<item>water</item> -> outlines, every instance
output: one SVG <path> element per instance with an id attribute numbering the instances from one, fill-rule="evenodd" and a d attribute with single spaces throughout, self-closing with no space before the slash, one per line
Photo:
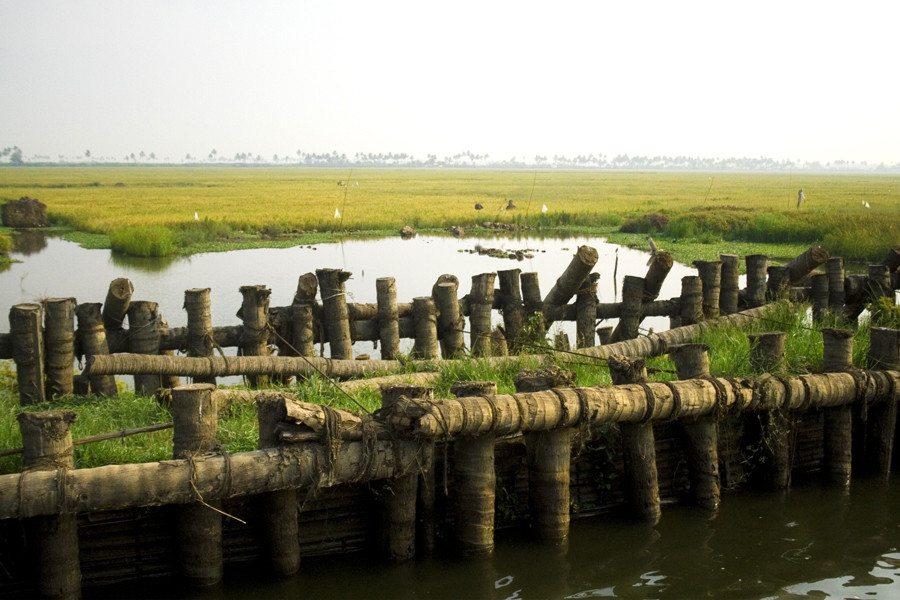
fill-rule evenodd
<path id="1" fill-rule="evenodd" d="M 181 259 L 140 259 L 119 257 L 106 250 L 88 250 L 62 239 L 30 236 L 10 255 L 19 261 L 0 274 L 0 308 L 51 297 L 75 297 L 78 302 L 104 302 L 110 281 L 121 276 L 130 279 L 134 286 L 133 300 L 157 301 L 160 313 L 172 327 L 185 326 L 184 291 L 193 288 L 210 288 L 213 326 L 240 325 L 236 315 L 242 301 L 239 287 L 246 285 L 264 285 L 271 289 L 270 306 L 290 306 L 300 275 L 322 268 L 339 268 L 354 274 L 346 283 L 348 302 L 376 303 L 376 278 L 395 277 L 398 302 L 411 302 L 414 297 L 431 295 L 431 288 L 441 274 L 452 273 L 460 279 L 460 297 L 469 292 L 473 275 L 512 268 L 538 273 L 542 294 L 546 295 L 572 259 L 577 248 L 585 244 L 598 249 L 599 259 L 594 271 L 601 274 L 598 287 L 600 302 L 618 301 L 624 275 L 644 276 L 649 253 L 608 244 L 603 238 L 575 237 L 562 240 L 545 238 L 460 238 L 421 235 L 409 241 L 396 238 L 351 241 L 278 249 L 257 249 L 201 254 Z M 676 263 L 666 279 L 659 297 L 665 299 L 680 296 L 682 276 L 697 274 L 693 268 Z M 509 250 L 530 249 L 530 257 L 520 261 L 467 253 L 478 245 Z M 357 342 L 353 352 L 381 356 L 371 342 Z M 644 328 L 668 329 L 668 318 L 646 318 Z M 574 324 L 557 324 L 551 334 L 561 329 L 575 342 Z M 0 328 L 8 332 L 8 322 Z M 602 325 L 615 325 L 615 319 Z"/>
<path id="2" fill-rule="evenodd" d="M 796 486 L 789 494 L 744 491 L 725 495 L 719 512 L 713 520 L 701 509 L 678 505 L 664 506 L 661 522 L 654 528 L 614 514 L 573 521 L 568 546 L 548 546 L 528 540 L 526 532 L 499 532 L 495 554 L 487 559 L 465 560 L 441 556 L 396 566 L 382 565 L 361 554 L 305 559 L 298 574 L 281 580 L 265 576 L 263 568 L 226 565 L 226 582 L 210 589 L 192 590 L 169 584 L 92 591 L 85 598 L 114 598 L 126 588 L 134 599 L 165 597 L 174 600 L 274 600 L 279 599 L 456 600 L 547 600 L 608 598 L 667 600 L 705 598 L 752 599 L 841 598 L 893 599 L 900 597 L 900 517 L 894 508 L 900 501 L 900 487 L 855 481 L 850 492 L 809 483 Z"/>

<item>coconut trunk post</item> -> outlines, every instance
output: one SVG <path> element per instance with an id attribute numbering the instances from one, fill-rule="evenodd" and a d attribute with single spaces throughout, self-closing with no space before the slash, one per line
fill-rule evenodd
<path id="1" fill-rule="evenodd" d="M 661 515 L 654 432 L 650 419 L 653 411 L 649 411 L 643 420 L 634 423 L 624 422 L 619 424 L 623 453 L 624 472 L 626 480 L 626 491 L 634 513 L 641 519 L 651 524 L 657 524 Z M 613 385 L 642 384 L 647 381 L 646 361 L 643 357 L 631 358 L 618 356 L 607 358 Z"/>
<path id="2" fill-rule="evenodd" d="M 567 427 L 555 429 L 525 433 L 527 457 L 529 506 L 533 528 L 537 538 L 549 541 L 563 541 L 569 537 L 570 511 L 571 429 Z M 554 387 L 555 382 L 541 376 L 533 377 L 521 373 L 514 378 L 516 392 L 531 392 L 548 390 Z M 575 376 L 570 375 L 569 383 Z"/>
<path id="3" fill-rule="evenodd" d="M 290 318 L 291 345 L 295 353 L 300 356 L 313 356 L 315 351 L 314 316 L 313 304 L 299 303 L 291 306 L 288 312 L 289 320 Z"/>
<path id="4" fill-rule="evenodd" d="M 458 294 L 458 281 L 455 276 L 446 276 L 442 276 L 433 287 L 433 296 L 438 314 L 437 328 L 442 355 L 444 359 L 457 358 L 463 353 L 465 346 L 463 331 L 464 327 L 464 318 L 460 313 Z"/>
<path id="5" fill-rule="evenodd" d="M 100 303 L 82 303 L 77 306 L 75 310 L 77 325 L 76 340 L 80 356 L 105 355 L 109 354 L 106 332 L 103 322 Z M 89 376 L 91 393 L 111 397 L 117 396 L 118 392 L 114 376 L 110 375 Z"/>
<path id="6" fill-rule="evenodd" d="M 44 313 L 44 335 L 46 370 L 46 396 L 50 398 L 73 393 L 75 324 L 75 313 L 76 299 L 71 298 L 51 298 L 43 301 Z"/>
<path id="7" fill-rule="evenodd" d="M 488 432 L 477 436 L 460 436 L 455 439 L 454 444 L 452 470 L 454 504 L 456 515 L 456 526 L 455 537 L 459 552 L 464 556 L 478 556 L 492 553 L 494 548 L 494 535 L 496 480 L 495 467 L 495 435 Z M 497 394 L 497 383 L 488 381 L 465 381 L 455 383 L 450 390 L 457 397 L 483 396 L 488 402 Z"/>
<path id="8" fill-rule="evenodd" d="M 12 353 L 16 366 L 16 374 L 21 405 L 39 404 L 45 400 L 44 374 L 44 350 L 42 320 L 42 308 L 40 304 L 18 304 L 10 308 L 9 316 Z"/>
<path id="9" fill-rule="evenodd" d="M 702 288 L 703 302 L 702 307 L 704 319 L 708 320 L 717 318 L 719 315 L 719 306 L 721 291 L 721 274 L 722 262 L 718 260 L 716 261 L 694 261 L 693 265 L 697 268 L 702 284 Z"/>
<path id="10" fill-rule="evenodd" d="M 581 287 L 583 282 L 589 275 L 599 257 L 597 250 L 589 246 L 580 246 L 564 273 L 558 278 L 555 285 L 543 300 L 543 309 L 545 321 L 548 325 L 552 320 L 551 315 L 556 308 L 565 306 L 572 297 Z"/>
<path id="11" fill-rule="evenodd" d="M 868 265 L 867 288 L 867 294 L 869 301 L 876 301 L 880 297 L 892 297 L 891 275 L 888 267 L 881 264 Z"/>
<path id="12" fill-rule="evenodd" d="M 828 482 L 845 487 L 850 485 L 852 466 L 852 422 L 853 404 L 824 408 L 824 471 Z M 852 370 L 853 334 L 851 330 L 826 328 L 821 330 L 823 335 L 823 371 L 828 372 L 843 372 Z"/>
<path id="13" fill-rule="evenodd" d="M 845 302 L 845 296 L 844 279 L 845 279 L 843 258 L 839 257 L 831 257 L 826 262 L 826 275 L 828 276 L 829 288 L 829 307 L 836 315 L 841 316 Z"/>
<path id="14" fill-rule="evenodd" d="M 162 374 L 161 381 L 161 386 L 169 389 L 183 385 L 179 376 L 170 373 Z M 159 315 L 159 320 L 158 331 L 161 340 L 169 336 L 169 326 L 167 321 L 163 315 Z M 174 357 L 175 353 L 174 350 L 168 349 L 161 349 L 159 354 L 165 356 Z"/>
<path id="15" fill-rule="evenodd" d="M 437 316 L 435 304 L 431 297 L 415 297 L 413 301 L 413 315 L 415 327 L 415 334 L 413 354 L 417 359 L 439 359 L 439 348 L 437 334 Z"/>
<path id="16" fill-rule="evenodd" d="M 714 511 L 718 509 L 721 494 L 718 458 L 718 449 L 717 410 L 710 414 L 693 417 L 684 417 L 679 420 L 685 439 L 685 452 L 688 465 L 692 500 L 698 505 L 709 510 Z M 675 364 L 677 375 L 680 380 L 706 378 L 710 377 L 708 353 L 709 346 L 705 344 L 692 343 L 679 345 L 670 348 L 669 354 Z"/>
<path id="17" fill-rule="evenodd" d="M 797 283 L 819 266 L 825 263 L 829 258 L 829 252 L 823 246 L 813 246 L 787 263 L 785 266 L 790 283 Z"/>
<path id="18" fill-rule="evenodd" d="M 131 301 L 128 310 L 128 317 L 129 329 L 128 346 L 129 352 L 136 354 L 159 355 L 160 345 L 158 303 L 150 301 Z M 135 390 L 139 395 L 153 396 L 162 385 L 162 378 L 160 374 L 139 375 L 134 375 Z"/>
<path id="19" fill-rule="evenodd" d="M 813 318 L 813 322 L 819 324 L 823 322 L 829 310 L 829 293 L 828 276 L 825 274 L 815 274 L 810 278 L 811 284 L 812 314 Z"/>
<path id="20" fill-rule="evenodd" d="M 596 273 L 591 273 L 585 281 L 583 286 L 576 295 L 576 348 L 594 347 L 596 339 L 597 309 L 597 281 L 600 276 Z"/>
<path id="21" fill-rule="evenodd" d="M 668 252 L 658 251 L 652 258 L 648 269 L 644 279 L 644 294 L 643 298 L 644 302 L 651 302 L 657 298 L 664 282 L 674 263 L 672 256 Z"/>
<path id="22" fill-rule="evenodd" d="M 77 599 L 81 597 L 81 575 L 79 557 L 79 545 L 76 514 L 68 510 L 64 499 L 59 503 L 60 511 L 59 515 L 34 517 L 25 521 L 26 536 L 36 550 L 35 557 L 38 591 L 41 597 L 57 599 Z M 22 474 L 34 471 L 54 471 L 64 473 L 74 467 L 72 437 L 69 429 L 77 417 L 73 411 L 22 412 L 17 417 L 21 431 L 23 447 Z"/>
<path id="23" fill-rule="evenodd" d="M 679 304 L 680 326 L 693 325 L 703 320 L 703 287 L 701 278 L 698 276 L 686 276 L 682 278 L 682 286 Z"/>
<path id="24" fill-rule="evenodd" d="M 297 489 L 289 488 L 259 495 L 259 499 L 266 537 L 269 563 L 276 574 L 289 575 L 298 571 L 301 562 L 299 539 Z M 259 431 L 258 449 L 275 448 L 281 445 L 278 438 L 278 427 L 287 417 L 284 396 L 264 392 L 257 400 L 257 408 Z"/>
<path id="25" fill-rule="evenodd" d="M 514 354 L 519 354 L 522 328 L 524 323 L 524 308 L 520 281 L 521 269 L 511 269 L 509 270 L 501 270 L 497 272 L 499 286 L 500 308 L 502 312 L 505 334 L 509 350 Z"/>
<path id="26" fill-rule="evenodd" d="M 612 334 L 611 341 L 615 342 L 638 338 L 639 328 L 642 317 L 641 310 L 644 291 L 644 278 L 626 275 L 623 280 L 622 291 L 622 301 L 619 321 Z"/>
<path id="27" fill-rule="evenodd" d="M 491 355 L 491 314 L 494 296 L 494 289 L 495 273 L 486 273 L 472 276 L 472 287 L 469 296 L 470 334 L 470 345 L 473 355 L 482 357 Z"/>
<path id="28" fill-rule="evenodd" d="M 379 338 L 381 350 L 381 358 L 390 360 L 395 359 L 400 353 L 399 341 L 399 326 L 395 279 L 391 277 L 376 278 L 377 318 L 379 325 Z"/>
<path id="29" fill-rule="evenodd" d="M 538 275 L 536 272 L 527 272 L 521 274 L 520 278 L 525 314 L 525 320 L 535 330 L 530 332 L 539 340 L 543 340 L 545 334 L 546 328 L 543 317 L 543 304 Z"/>
<path id="30" fill-rule="evenodd" d="M 738 311 L 738 303 L 740 287 L 739 282 L 739 256 L 731 254 L 720 254 L 721 268 L 719 307 L 719 314 L 724 315 L 732 314 Z"/>
<path id="31" fill-rule="evenodd" d="M 745 257 L 745 265 L 747 274 L 745 300 L 748 307 L 753 308 L 764 305 L 766 298 L 766 282 L 768 263 L 768 259 L 767 255 L 756 254 Z"/>
<path id="32" fill-rule="evenodd" d="M 433 538 L 434 523 L 433 518 L 434 504 L 433 443 L 420 448 L 424 454 L 420 467 L 421 471 L 416 471 L 411 468 L 394 474 L 392 478 L 378 482 L 372 486 L 377 495 L 380 515 L 379 542 L 381 557 L 391 563 L 408 561 L 416 556 L 417 524 L 422 532 L 422 539 Z M 434 398 L 433 387 L 400 384 L 381 386 L 383 414 L 390 414 L 394 406 L 403 399 L 433 402 Z M 396 438 L 393 443 L 407 450 L 417 446 L 417 442 Z M 417 507 L 429 515 L 431 519 L 423 519 L 420 525 L 417 520 Z"/>
<path id="33" fill-rule="evenodd" d="M 760 453 L 760 475 L 758 479 L 771 489 L 784 490 L 790 488 L 791 478 L 791 456 L 792 422 L 788 410 L 781 407 L 761 407 L 762 410 L 743 415 L 744 429 L 750 435 L 759 434 L 748 444 L 758 448 Z M 757 373 L 780 375 L 785 374 L 786 343 L 787 333 L 775 331 L 748 335 L 750 346 L 750 368 Z"/>
<path id="34" fill-rule="evenodd" d="M 240 352 L 246 356 L 268 356 L 269 325 L 268 320 L 269 301 L 271 290 L 262 285 L 253 285 L 249 286 L 241 286 L 239 290 L 243 297 L 241 307 L 236 316 L 243 321 Z M 247 378 L 252 387 L 261 387 L 268 384 L 268 375 L 255 375 Z"/>
<path id="35" fill-rule="evenodd" d="M 103 320 L 105 328 L 110 331 L 122 330 L 124 327 L 124 321 L 129 309 L 134 288 L 132 283 L 127 278 L 117 278 L 110 283 L 105 301 L 103 305 Z"/>
<path id="36" fill-rule="evenodd" d="M 768 276 L 767 283 L 767 299 L 774 301 L 788 298 L 790 290 L 790 280 L 789 273 L 786 267 L 782 266 L 768 266 L 767 271 Z"/>
<path id="37" fill-rule="evenodd" d="M 220 582 L 223 576 L 222 549 L 222 515 L 217 511 L 219 502 L 198 497 L 198 501 L 178 507 L 177 525 L 180 566 L 189 583 L 196 586 L 206 586 Z M 212 393 L 215 387 L 210 384 L 192 384 L 174 388 L 172 392 L 173 442 L 173 459 L 189 459 L 192 465 L 217 451 L 217 436 L 218 413 L 215 398 Z"/>
<path id="38" fill-rule="evenodd" d="M 891 468 L 897 418 L 898 391 L 886 402 L 874 404 L 868 408 L 867 430 L 863 464 L 865 473 L 879 477 L 882 481 L 887 482 Z M 900 371 L 900 330 L 872 326 L 870 330 L 870 348 L 867 360 L 869 369 Z"/>
<path id="39" fill-rule="evenodd" d="M 195 357 L 212 357 L 215 345 L 211 315 L 210 288 L 193 288 L 185 291 L 184 302 L 183 306 L 187 314 L 187 355 Z M 216 383 L 216 377 L 202 377 L 193 379 L 194 383 Z"/>
<path id="40" fill-rule="evenodd" d="M 339 269 L 317 269 L 316 274 L 318 278 L 323 307 L 323 323 L 326 336 L 330 346 L 330 356 L 334 359 L 352 359 L 353 355 L 345 288 L 345 282 L 352 274 Z"/>

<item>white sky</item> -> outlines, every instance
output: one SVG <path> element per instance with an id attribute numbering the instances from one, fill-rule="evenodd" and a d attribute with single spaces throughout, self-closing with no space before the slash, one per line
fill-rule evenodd
<path id="1" fill-rule="evenodd" d="M 0 147 L 19 145 L 27 158 L 35 154 L 121 158 L 144 150 L 161 158 L 205 157 L 213 148 L 226 157 L 242 151 L 268 158 L 306 152 L 405 152 L 424 160 L 430 152 L 441 158 L 467 150 L 496 159 L 562 154 L 770 157 L 774 159 L 900 163 L 900 10 L 894 0 L 713 2 L 679 1 L 403 1 L 389 0 L 245 1 L 0 0 Z"/>

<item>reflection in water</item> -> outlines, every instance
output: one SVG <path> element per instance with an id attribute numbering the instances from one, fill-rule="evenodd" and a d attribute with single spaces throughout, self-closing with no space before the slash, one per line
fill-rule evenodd
<path id="1" fill-rule="evenodd" d="M 13 236 L 13 252 L 28 256 L 39 252 L 43 250 L 47 247 L 47 235 L 45 231 L 32 229 L 25 229 L 23 230 L 17 230 Z"/>
<path id="2" fill-rule="evenodd" d="M 118 254 L 110 252 L 109 259 L 112 266 L 126 270 L 133 270 L 154 273 L 161 273 L 176 263 L 185 259 L 177 257 L 153 257 L 145 258 Z"/>

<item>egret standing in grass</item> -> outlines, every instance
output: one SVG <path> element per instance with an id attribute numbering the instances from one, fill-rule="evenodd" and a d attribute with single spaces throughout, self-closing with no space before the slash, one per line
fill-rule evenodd
<path id="1" fill-rule="evenodd" d="M 798 192 L 798 196 L 797 207 L 799 208 L 801 204 L 805 199 L 805 197 L 802 189 L 801 188 Z"/>
<path id="2" fill-rule="evenodd" d="M 647 265 L 651 265 L 653 261 L 658 254 L 659 250 L 657 246 L 652 237 L 648 236 L 647 239 L 650 249 L 651 256 L 648 260 Z"/>

